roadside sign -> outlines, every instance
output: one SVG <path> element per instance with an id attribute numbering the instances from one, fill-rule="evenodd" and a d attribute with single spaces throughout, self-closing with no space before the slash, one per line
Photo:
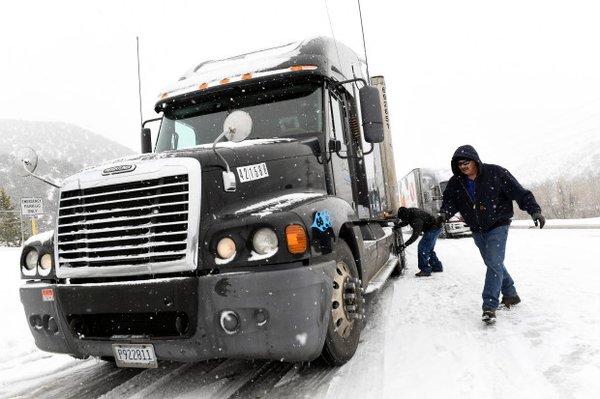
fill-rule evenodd
<path id="1" fill-rule="evenodd" d="M 28 197 L 24 198 L 21 198 L 21 211 L 23 216 L 34 216 L 38 215 L 43 214 L 43 203 L 42 198 L 36 197 Z"/>

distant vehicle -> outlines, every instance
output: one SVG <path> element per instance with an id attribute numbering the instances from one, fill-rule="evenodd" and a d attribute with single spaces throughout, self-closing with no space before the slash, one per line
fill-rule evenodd
<path id="1" fill-rule="evenodd" d="M 21 259 L 21 299 L 35 343 L 41 350 L 114 360 L 122 367 L 157 367 L 157 360 L 196 361 L 214 358 L 257 358 L 287 361 L 311 361 L 320 355 L 333 366 L 343 364 L 355 354 L 364 321 L 364 294 L 379 289 L 391 274 L 403 272 L 402 234 L 394 217 L 399 201 L 387 112 L 384 78 L 363 75 L 364 64 L 351 49 L 326 37 L 314 39 L 197 65 L 161 94 L 155 106 L 161 125 L 153 152 L 149 129 L 142 128 L 142 154 L 91 167 L 65 179 L 61 187 L 56 232 L 32 239 L 24 246 Z"/>
<path id="2" fill-rule="evenodd" d="M 400 201 L 400 206 L 420 208 L 433 215 L 437 215 L 440 210 L 442 202 L 442 196 L 451 175 L 450 171 L 425 168 L 415 168 L 399 181 Z M 451 217 L 449 222 L 444 224 L 444 229 L 442 233 L 442 237 L 457 237 L 471 234 L 459 213 Z"/>

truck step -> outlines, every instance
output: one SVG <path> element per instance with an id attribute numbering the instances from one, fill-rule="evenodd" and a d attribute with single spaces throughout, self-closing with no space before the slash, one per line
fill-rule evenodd
<path id="1" fill-rule="evenodd" d="M 399 262 L 399 258 L 391 253 L 388 260 L 384 266 L 380 270 L 371 280 L 365 291 L 365 295 L 371 293 L 381 288 L 392 272 L 394 268 Z"/>

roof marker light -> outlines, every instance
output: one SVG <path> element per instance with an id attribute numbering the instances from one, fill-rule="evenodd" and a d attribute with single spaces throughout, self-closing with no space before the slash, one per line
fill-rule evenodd
<path id="1" fill-rule="evenodd" d="M 276 75 L 289 72 L 310 71 L 316 70 L 318 66 L 312 65 L 293 65 L 293 66 L 285 68 L 274 70 L 258 72 L 249 72 L 234 76 L 202 83 L 197 86 L 195 83 L 184 87 L 165 92 L 160 95 L 160 101 L 170 97 L 186 94 L 196 91 L 203 90 L 220 85 L 222 85 L 239 81 Z"/>
<path id="2" fill-rule="evenodd" d="M 290 71 L 299 71 L 312 70 L 316 70 L 317 68 L 316 66 L 308 65 L 295 65 L 291 67 L 290 66 Z"/>

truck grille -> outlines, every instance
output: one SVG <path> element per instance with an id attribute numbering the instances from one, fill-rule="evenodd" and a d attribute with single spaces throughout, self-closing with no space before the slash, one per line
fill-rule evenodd
<path id="1" fill-rule="evenodd" d="M 187 173 L 152 179 L 65 191 L 61 192 L 57 232 L 57 243 L 59 266 L 72 268 L 156 264 L 181 260 L 186 257 L 189 211 L 189 183 Z"/>

